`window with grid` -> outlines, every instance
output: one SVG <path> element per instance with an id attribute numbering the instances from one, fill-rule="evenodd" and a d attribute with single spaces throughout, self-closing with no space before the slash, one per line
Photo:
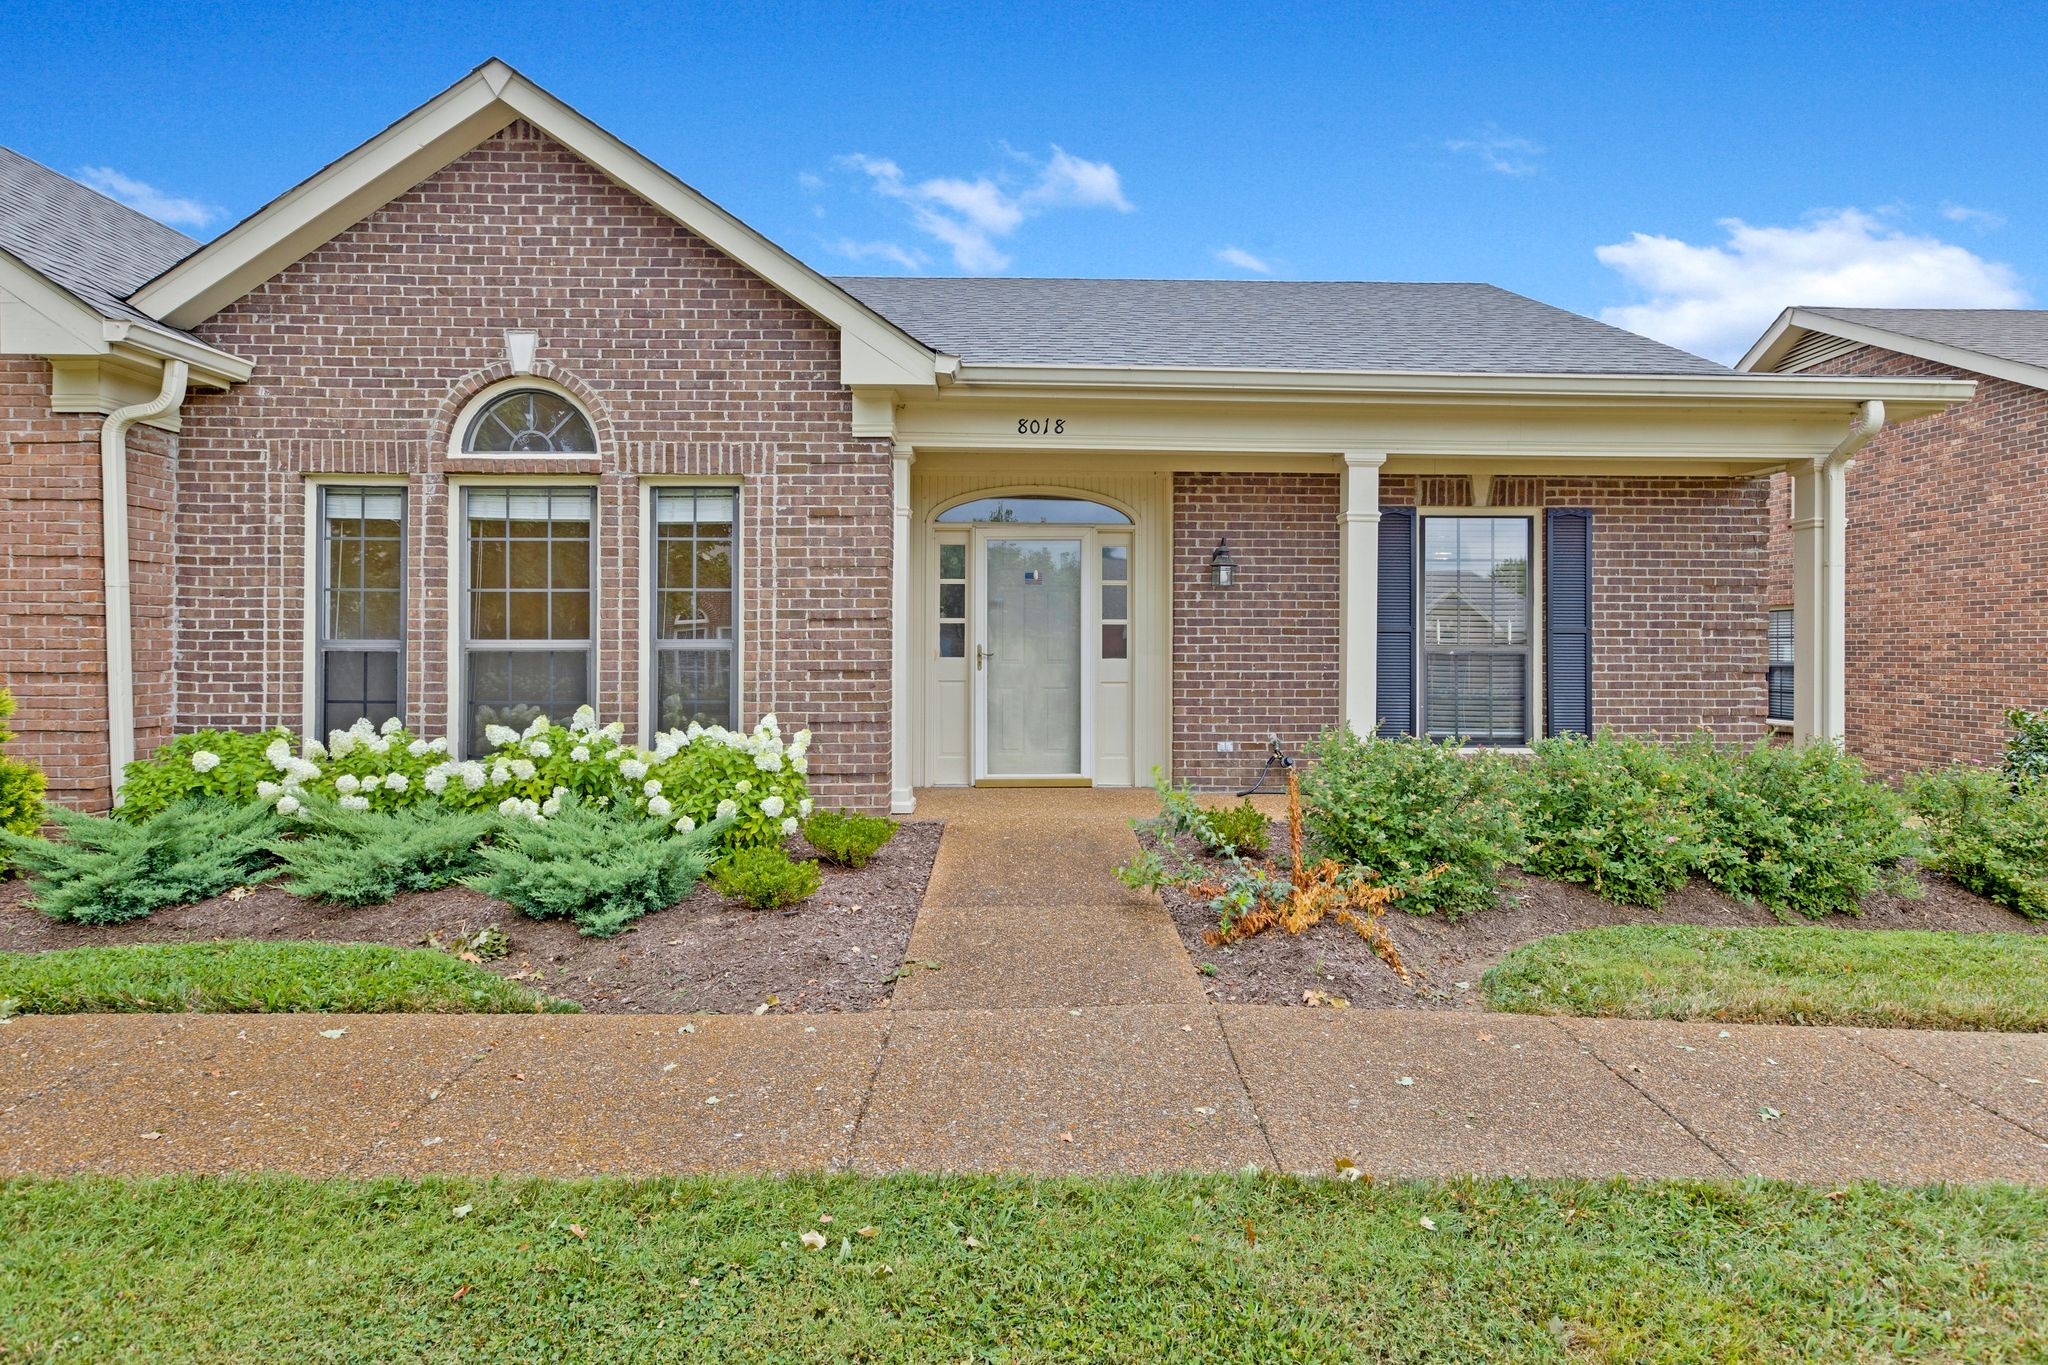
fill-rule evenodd
<path id="1" fill-rule="evenodd" d="M 1772 609 L 1768 616 L 1767 719 L 1791 724 L 1794 710 L 1794 612 L 1790 609 Z"/>
<path id="2" fill-rule="evenodd" d="M 366 718 L 377 724 L 403 715 L 405 489 L 389 487 L 324 487 L 319 488 L 316 635 L 316 714 L 322 735 Z"/>
<path id="3" fill-rule="evenodd" d="M 1528 742 L 1531 704 L 1531 521 L 1525 517 L 1445 517 L 1423 518 L 1420 619 L 1422 642 L 1424 724 L 1431 739 L 1455 738 L 1473 745 L 1520 745 Z"/>
<path id="4" fill-rule="evenodd" d="M 938 657 L 943 658 L 965 658 L 967 602 L 967 545 L 963 542 L 942 542 L 938 548 Z"/>
<path id="5" fill-rule="evenodd" d="M 493 723 L 522 729 L 542 714 L 564 724 L 592 695 L 593 634 L 594 490 L 587 487 L 465 488 L 463 652 L 466 753 L 488 751 L 483 730 Z"/>
<path id="6" fill-rule="evenodd" d="M 737 728 L 736 699 L 737 596 L 734 573 L 739 490 L 729 487 L 658 489 L 654 496 L 654 728 L 659 731 L 687 727 L 691 722 Z"/>

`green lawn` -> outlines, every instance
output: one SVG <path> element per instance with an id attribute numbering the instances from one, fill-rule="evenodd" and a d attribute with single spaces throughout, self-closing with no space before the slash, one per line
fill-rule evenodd
<path id="1" fill-rule="evenodd" d="M 1490 1007 L 1504 1011 L 1616 1017 L 2014 1031 L 2048 1031 L 2048 935 L 1838 929 L 1814 926 L 1718 929 L 1673 925 L 1598 927 L 1547 937 L 1517 948 L 1484 975 L 1483 986 Z"/>
<path id="2" fill-rule="evenodd" d="M 1819 1190 L 1761 1183 L 1432 1182 L 1377 1186 L 1250 1176 L 1108 1181 L 838 1177 L 632 1182 L 330 1181 L 188 1177 L 129 1183 L 100 1178 L 0 1183 L 0 1359 L 242 1361 L 282 1355 L 327 1360 L 1518 1360 L 2038 1360 L 2048 1356 L 2048 1285 L 2039 1269 L 2048 1234 L 2048 1192 L 2006 1186 Z"/>
<path id="3" fill-rule="evenodd" d="M 0 1002 L 18 1013 L 169 1012 L 447 1012 L 492 1013 L 576 1010 L 574 1003 L 553 1000 L 443 952 L 372 945 L 226 940 L 209 942 L 81 948 L 29 954 L 0 952 Z"/>

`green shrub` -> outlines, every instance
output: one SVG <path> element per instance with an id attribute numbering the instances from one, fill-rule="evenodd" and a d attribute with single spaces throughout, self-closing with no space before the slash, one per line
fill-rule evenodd
<path id="1" fill-rule="evenodd" d="M 1746 751 L 1721 750 L 1703 738 L 1679 751 L 1682 772 L 1706 832 L 1705 845 L 1724 850 L 1722 857 L 1703 853 L 1697 869 L 1706 880 L 1726 891 L 1811 918 L 1856 913 L 1864 896 L 1880 889 L 1908 892 L 1916 885 L 1900 866 L 1920 849 L 1908 823 L 1908 805 L 1891 788 L 1871 779 L 1860 761 L 1835 744 L 1775 745 L 1764 742 Z M 1733 785 L 1739 801 L 1704 800 L 1703 793 Z"/>
<path id="2" fill-rule="evenodd" d="M 44 774 L 32 763 L 0 755 L 0 829 L 23 836 L 34 835 L 40 828 L 45 817 L 44 795 L 46 783 Z M 6 723 L 16 709 L 10 691 L 0 690 L 0 747 L 14 739 L 14 733 Z M 0 871 L 9 865 L 4 852 L 0 852 Z"/>
<path id="3" fill-rule="evenodd" d="M 726 895 L 756 909 L 776 909 L 802 901 L 819 890 L 821 878 L 816 861 L 795 861 L 780 847 L 756 846 L 738 849 L 719 862 L 712 872 L 713 880 Z"/>
<path id="4" fill-rule="evenodd" d="M 2014 732 L 2008 738 L 2004 747 L 2003 770 L 2008 780 L 2016 786 L 2048 779 L 2048 709 L 2032 712 L 2022 708 L 2012 708 L 2005 715 Z"/>
<path id="5" fill-rule="evenodd" d="M 712 861 L 712 849 L 724 828 L 716 823 L 679 836 L 667 824 L 626 811 L 603 811 L 571 799 L 545 822 L 509 822 L 496 842 L 478 850 L 485 869 L 464 879 L 467 885 L 507 902 L 536 919 L 569 918 L 587 935 L 610 938 L 640 916 L 671 905 L 689 891 Z"/>
<path id="6" fill-rule="evenodd" d="M 265 751 L 281 741 L 288 749 L 295 741 L 288 731 L 277 729 L 254 734 L 205 730 L 175 737 L 157 748 L 149 759 L 133 761 L 126 766 L 116 816 L 129 822 L 145 821 L 183 800 L 210 798 L 236 804 L 251 804 L 259 800 L 259 785 L 277 778 L 280 773 Z"/>
<path id="7" fill-rule="evenodd" d="M 607 809 L 638 796 L 638 786 L 645 773 L 645 758 L 623 742 L 621 724 L 598 725 L 592 707 L 580 707 L 565 727 L 538 716 L 523 732 L 506 726 L 487 725 L 484 734 L 493 751 L 466 761 L 444 759 L 426 770 L 421 780 L 425 789 L 450 805 L 469 810 L 493 810 L 509 818 L 546 818 L 571 799 L 593 809 Z"/>
<path id="8" fill-rule="evenodd" d="M 864 866 L 897 832 L 898 822 L 890 818 L 835 811 L 818 811 L 802 823 L 804 837 L 826 860 L 838 865 L 856 868 Z"/>
<path id="9" fill-rule="evenodd" d="M 1908 788 L 1913 809 L 1922 821 L 1930 844 L 1925 863 L 1974 892 L 2034 919 L 2048 919 L 2048 782 L 2032 781 L 2015 790 L 2002 775 L 1978 768 L 1959 766 L 1918 777 Z"/>
<path id="10" fill-rule="evenodd" d="M 457 811 L 430 804 L 391 811 L 345 809 L 317 800 L 306 808 L 315 831 L 302 838 L 281 841 L 275 846 L 289 890 L 295 895 L 347 905 L 381 904 L 404 892 L 428 891 L 448 886 L 482 869 L 479 847 L 499 826 L 499 818 L 489 813 Z"/>
<path id="11" fill-rule="evenodd" d="M 1517 803 L 1529 845 L 1522 864 L 1535 875 L 1585 884 L 1600 895 L 1624 903 L 1657 907 L 1667 893 L 1685 883 L 1705 852 L 1702 822 L 1689 807 L 1685 770 L 1666 747 L 1602 730 L 1596 737 L 1573 736 L 1539 740 L 1517 780 Z"/>
<path id="12" fill-rule="evenodd" d="M 1248 856 L 1260 856 L 1266 853 L 1271 843 L 1268 818 L 1247 797 L 1239 805 L 1214 809 L 1207 812 L 1207 824 L 1215 843 L 1206 845 L 1212 853 L 1222 852 L 1225 847 Z"/>
<path id="13" fill-rule="evenodd" d="M 16 998 L 23 1014 L 139 1012 L 446 1012 L 453 1013 L 578 1012 L 575 1003 L 550 999 L 495 974 L 439 952 L 376 945 L 226 940 L 205 942 L 81 948 L 31 954 L 0 953 L 0 997 Z"/>
<path id="14" fill-rule="evenodd" d="M 651 815 L 670 820 L 679 831 L 718 820 L 725 822 L 727 847 L 779 846 L 813 811 L 806 787 L 810 731 L 802 730 L 785 743 L 774 715 L 768 715 L 749 733 L 696 725 L 658 735 L 646 759 L 624 765 L 639 787 L 630 797 Z"/>
<path id="15" fill-rule="evenodd" d="M 88 924 L 109 924 L 140 918 L 159 908 L 201 900 L 274 875 L 272 846 L 284 823 L 268 806 L 188 799 L 142 821 L 96 817 L 58 809 L 51 812 L 66 837 L 50 841 L 0 831 L 0 839 L 32 882 L 36 907 L 55 920 Z"/>
<path id="16" fill-rule="evenodd" d="M 1490 753 L 1463 754 L 1453 739 L 1437 744 L 1411 737 L 1362 739 L 1346 728 L 1327 731 L 1309 748 L 1309 767 L 1300 785 L 1306 802 L 1305 825 L 1319 854 L 1366 869 L 1399 893 L 1393 905 L 1414 914 L 1441 911 L 1454 916 L 1496 904 L 1500 868 L 1521 854 L 1522 837 L 1510 799 L 1512 773 L 1507 760 Z"/>

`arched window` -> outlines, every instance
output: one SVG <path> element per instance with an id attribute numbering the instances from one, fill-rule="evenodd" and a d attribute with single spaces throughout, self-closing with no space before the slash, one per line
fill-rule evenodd
<path id="1" fill-rule="evenodd" d="M 1053 495 L 1020 495 L 979 498 L 959 504 L 940 514 L 937 519 L 940 523 L 990 523 L 1012 525 L 1130 525 L 1130 517 L 1102 503 L 1077 497 Z"/>
<path id="2" fill-rule="evenodd" d="M 570 397 L 548 388 L 516 388 L 489 399 L 472 417 L 464 433 L 462 448 L 465 453 L 587 455 L 597 453 L 596 435 L 589 419 Z"/>

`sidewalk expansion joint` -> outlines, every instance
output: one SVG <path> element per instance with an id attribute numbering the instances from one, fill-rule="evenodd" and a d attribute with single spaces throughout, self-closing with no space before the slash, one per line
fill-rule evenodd
<path id="1" fill-rule="evenodd" d="M 1280 1170 L 1281 1164 L 1263 1113 L 1251 1091 L 1249 1083 L 1228 1031 L 1223 1025 L 1219 1006 L 1212 1001 L 1208 1003 L 1207 1014 L 1220 1034 L 1230 1060 L 1233 1074 L 1245 1096 L 1247 1107 L 1260 1134 L 1261 1141 L 1267 1149 L 1271 1163 L 1266 1169 L 1276 1172 Z"/>
<path id="2" fill-rule="evenodd" d="M 447 1092 L 490 1054 L 491 1045 L 480 1044 L 480 1050 L 466 1057 L 455 1071 L 430 1089 L 429 1093 L 401 1114 L 392 1124 L 386 1136 L 395 1136 L 423 1114 L 428 1106 L 436 1102 L 438 1096 Z M 344 1162 L 336 1174 L 341 1177 L 350 1177 L 360 1165 L 373 1155 L 383 1139 L 373 1136 L 356 1154 Z"/>
<path id="3" fill-rule="evenodd" d="M 2048 1134 L 1985 1103 L 1962 1090 L 1945 1084 L 1936 1077 L 1903 1060 L 1865 1042 L 1860 1029 L 1848 1033 L 1850 1040 L 1858 1047 L 1884 1062 L 1888 1063 L 1932 1085 L 1945 1094 L 1959 1098 L 2004 1124 L 2015 1128 L 2048 1147 Z"/>
<path id="4" fill-rule="evenodd" d="M 1524 1016 L 1541 1018 L 1573 1042 L 1580 1044 L 1584 1051 L 1629 1088 L 1651 1104 L 1737 1175 L 1744 1174 L 1741 1166 L 1724 1152 L 1703 1132 L 1692 1125 L 1649 1090 L 1602 1055 L 1591 1041 L 1579 1039 L 1557 1016 Z"/>
<path id="5" fill-rule="evenodd" d="M 881 1035 L 867 1081 L 854 1119 L 848 1129 L 844 1170 L 851 1172 L 854 1168 L 862 1129 L 879 1085 L 880 1076 L 886 1052 L 893 1038 L 894 1009 L 893 1002 L 889 1010 L 879 1012 L 892 1016 L 882 1019 Z"/>

